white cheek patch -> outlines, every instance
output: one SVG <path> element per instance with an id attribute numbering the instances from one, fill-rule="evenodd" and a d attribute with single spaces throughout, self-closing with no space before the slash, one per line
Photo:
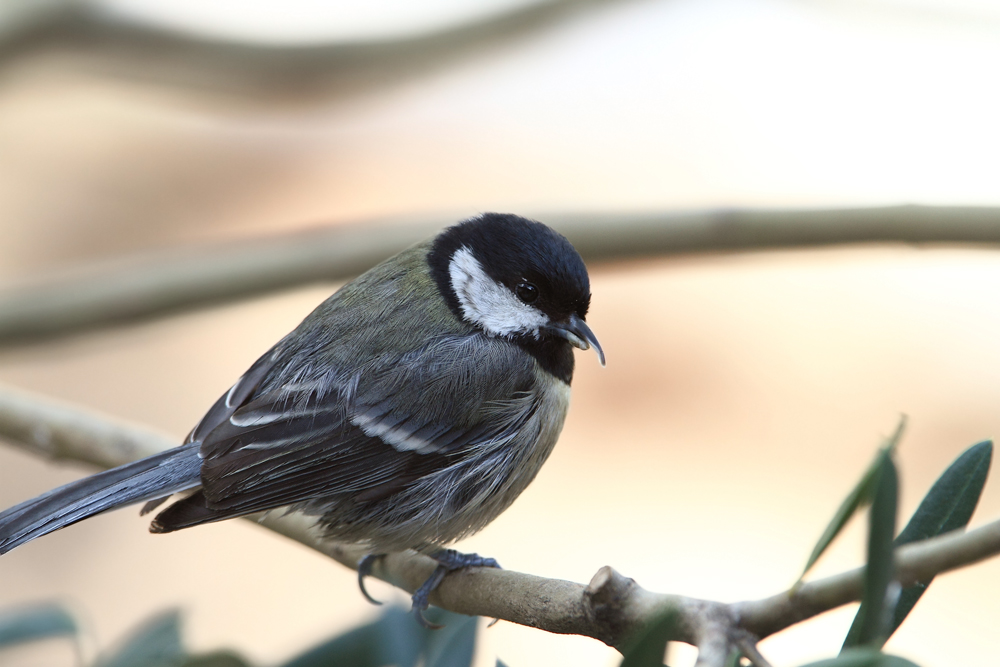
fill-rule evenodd
<path id="1" fill-rule="evenodd" d="M 489 334 L 500 336 L 531 333 L 537 335 L 538 329 L 548 323 L 548 317 L 537 309 L 520 301 L 510 290 L 492 279 L 467 247 L 462 247 L 453 254 L 449 266 L 449 274 L 452 287 L 459 301 L 464 318 L 469 322 L 480 326 Z"/>

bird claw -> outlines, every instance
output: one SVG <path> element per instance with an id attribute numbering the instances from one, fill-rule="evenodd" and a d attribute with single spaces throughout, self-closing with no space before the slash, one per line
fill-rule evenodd
<path id="1" fill-rule="evenodd" d="M 429 622 L 423 615 L 423 610 L 415 607 L 412 611 L 417 622 L 424 628 L 430 630 L 438 630 L 443 629 L 446 625 Z"/>
<path id="2" fill-rule="evenodd" d="M 375 605 L 382 605 L 382 602 L 374 598 L 367 592 L 364 581 L 365 577 L 370 576 L 375 561 L 384 556 L 386 554 L 366 554 L 359 562 L 357 567 L 358 577 L 358 583 L 363 596 L 371 603 Z"/>
<path id="3" fill-rule="evenodd" d="M 422 627 L 429 629 L 441 629 L 443 626 L 427 621 L 423 614 L 429 606 L 429 596 L 438 586 L 450 570 L 445 564 L 439 564 L 428 579 L 416 590 L 412 596 L 412 605 L 411 610 Z"/>
<path id="4" fill-rule="evenodd" d="M 500 566 L 495 559 L 482 557 L 477 554 L 466 554 L 450 549 L 443 549 L 428 555 L 439 563 L 429 578 L 412 595 L 412 605 L 411 610 L 419 624 L 423 627 L 429 629 L 440 629 L 444 626 L 429 622 L 422 614 L 429 606 L 429 596 L 440 584 L 449 572 L 470 567 L 487 567 L 500 569 Z"/>
<path id="5" fill-rule="evenodd" d="M 431 554 L 430 557 L 451 571 L 468 567 L 485 567 L 502 569 L 498 562 L 494 559 L 480 556 L 475 553 L 468 554 L 457 551 L 453 549 L 442 549 Z"/>

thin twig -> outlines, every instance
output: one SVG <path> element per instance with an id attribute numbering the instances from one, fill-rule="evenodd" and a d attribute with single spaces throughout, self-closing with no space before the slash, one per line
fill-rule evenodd
<path id="1" fill-rule="evenodd" d="M 864 568 L 859 568 L 817 581 L 804 583 L 798 587 L 771 597 L 732 605 L 744 629 L 762 638 L 780 631 L 794 624 L 840 606 L 859 600 L 863 588 Z M 896 578 L 904 587 L 930 580 L 937 574 L 970 565 L 1000 553 L 1000 520 L 967 532 L 956 531 L 896 549 Z"/>
<path id="2" fill-rule="evenodd" d="M 311 283 L 350 278 L 408 246 L 430 236 L 454 220 L 422 218 L 318 228 L 254 239 L 146 255 L 118 262 L 114 268 L 94 268 L 0 294 L 0 345 L 31 341 L 106 326 L 138 321 Z M 687 213 L 546 215 L 539 217 L 565 234 L 589 262 L 706 252 L 739 251 L 865 243 L 950 244 L 1000 244 L 1000 208 L 957 208 L 906 206 L 855 210 L 716 211 Z"/>

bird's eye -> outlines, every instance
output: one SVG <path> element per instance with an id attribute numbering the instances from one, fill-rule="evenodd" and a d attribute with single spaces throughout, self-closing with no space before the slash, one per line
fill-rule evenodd
<path id="1" fill-rule="evenodd" d="M 533 284 L 526 282 L 521 282 L 516 286 L 515 293 L 518 298 L 524 303 L 529 304 L 537 300 L 539 293 L 538 288 Z"/>

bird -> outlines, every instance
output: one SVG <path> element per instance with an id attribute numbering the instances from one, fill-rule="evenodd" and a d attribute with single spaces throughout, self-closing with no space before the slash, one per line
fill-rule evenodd
<path id="1" fill-rule="evenodd" d="M 56 530 L 111 509 L 144 502 L 143 515 L 174 499 L 152 519 L 150 532 L 163 533 L 282 507 L 312 516 L 326 539 L 363 546 L 368 554 L 358 563 L 358 579 L 365 598 L 364 580 L 377 557 L 411 548 L 437 561 L 433 574 L 412 596 L 412 609 L 422 625 L 430 594 L 449 572 L 468 567 L 500 567 L 494 559 L 452 550 L 445 546 L 481 529 L 508 508 L 534 478 L 555 445 L 567 414 L 574 367 L 574 348 L 595 350 L 603 367 L 606 355 L 586 320 L 591 298 L 589 276 L 582 258 L 566 238 L 542 223 L 511 214 L 485 213 L 459 223 L 385 261 L 344 285 L 260 358 L 211 407 L 180 446 L 76 481 L 0 513 L 0 554 Z"/>

